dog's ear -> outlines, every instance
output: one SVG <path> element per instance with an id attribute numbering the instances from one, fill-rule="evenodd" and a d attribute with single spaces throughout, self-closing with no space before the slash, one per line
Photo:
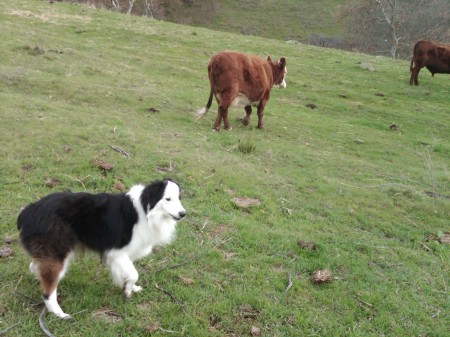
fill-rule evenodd
<path id="1" fill-rule="evenodd" d="M 143 208 L 147 213 L 154 208 L 157 203 L 161 200 L 164 194 L 164 191 L 168 182 L 159 180 L 161 181 L 155 181 L 145 186 L 140 197 L 141 204 Z"/>

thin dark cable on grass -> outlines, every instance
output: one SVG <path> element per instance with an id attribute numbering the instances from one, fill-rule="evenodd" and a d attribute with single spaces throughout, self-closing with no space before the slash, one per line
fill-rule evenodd
<path id="1" fill-rule="evenodd" d="M 201 252 L 195 255 L 191 258 L 183 262 L 170 266 L 162 268 L 156 271 L 155 270 L 155 274 L 165 270 L 174 269 L 178 267 L 182 266 L 189 263 L 194 260 L 199 256 L 205 254 L 205 252 Z"/>
<path id="2" fill-rule="evenodd" d="M 41 302 L 36 300 L 31 297 L 20 292 L 16 290 L 14 293 L 15 295 L 19 295 L 21 297 L 34 305 L 38 305 L 42 303 Z"/>
<path id="3" fill-rule="evenodd" d="M 39 316 L 39 324 L 42 331 L 49 337 L 57 337 L 51 333 L 45 326 L 44 321 L 43 319 L 46 312 L 47 312 L 47 308 L 45 307 L 44 307 L 41 312 Z"/>
<path id="4" fill-rule="evenodd" d="M 155 282 L 155 288 L 163 292 L 171 298 L 173 302 L 179 305 L 183 311 L 185 311 L 184 304 L 181 302 L 170 292 L 169 291 L 162 288 Z"/>
<path id="5" fill-rule="evenodd" d="M 0 330 L 0 336 L 1 336 L 14 327 L 20 324 L 21 323 L 16 323 L 2 330 Z"/>

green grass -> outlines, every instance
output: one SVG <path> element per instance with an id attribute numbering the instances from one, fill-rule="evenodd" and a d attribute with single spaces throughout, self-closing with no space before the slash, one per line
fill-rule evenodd
<path id="1" fill-rule="evenodd" d="M 51 192 L 65 190 L 114 193 L 116 181 L 127 186 L 169 176 L 181 183 L 187 216 L 179 225 L 175 242 L 136 264 L 144 290 L 126 302 L 111 282 L 98 257 L 89 253 L 75 261 L 59 288 L 61 308 L 75 317 L 65 322 L 46 315 L 46 327 L 57 336 L 149 336 L 152 322 L 173 333 L 155 330 L 152 336 L 249 336 L 252 325 L 261 328 L 261 336 L 447 336 L 449 316 L 449 246 L 437 240 L 449 230 L 450 206 L 450 193 L 449 88 L 447 75 L 430 76 L 427 71 L 420 72 L 420 87 L 409 87 L 409 66 L 407 62 L 300 45 L 288 45 L 280 41 L 224 33 L 127 16 L 66 3 L 8 0 L 0 2 L 0 117 L 0 246 L 11 247 L 14 254 L 0 259 L 0 331 L 14 325 L 5 336 L 41 336 L 38 323 L 40 296 L 38 284 L 28 272 L 29 259 L 16 241 L 3 243 L 5 237 L 17 238 L 16 219 L 22 207 Z M 247 129 L 240 126 L 243 109 L 231 111 L 233 131 L 211 132 L 215 111 L 193 123 L 195 111 L 205 105 L 209 91 L 206 66 L 212 54 L 225 48 L 274 57 L 286 56 L 288 69 L 287 90 L 274 89 L 264 115 L 265 129 L 258 131 L 254 114 Z M 310 277 L 316 269 L 330 269 L 334 282 L 322 285 L 311 284 Z M 233 204 L 234 197 L 258 198 L 262 205 L 242 209 Z M 94 157 L 114 165 L 106 175 L 91 163 Z M 302 250 L 296 243 L 300 240 L 316 243 L 316 251 Z M 100 318 L 103 311 L 110 310 L 119 318 L 113 324 Z M 237 150 L 243 140 L 254 146 L 248 154 Z M 131 153 L 131 159 L 109 148 L 116 145 Z M 46 179 L 58 179 L 59 185 L 48 188 Z M 154 286 L 170 291 L 178 303 Z M 173 269 L 157 270 L 185 262 L 189 262 Z M 315 110 L 305 106 L 309 102 L 318 105 Z M 286 292 L 290 276 L 293 286 Z"/>
<path id="2" fill-rule="evenodd" d="M 178 5 L 177 10 L 169 14 L 167 19 L 175 22 L 188 23 L 218 30 L 284 40 L 294 40 L 307 42 L 311 34 L 316 34 L 331 37 L 336 37 L 342 35 L 342 28 L 338 25 L 335 15 L 338 5 L 342 4 L 344 0 L 322 0 L 310 1 L 288 0 L 281 1 L 267 0 L 222 0 L 220 1 L 209 1 L 206 6 L 197 6 L 191 7 Z"/>

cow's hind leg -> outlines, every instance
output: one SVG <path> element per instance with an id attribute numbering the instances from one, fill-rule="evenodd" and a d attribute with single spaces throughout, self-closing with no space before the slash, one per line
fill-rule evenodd
<path id="1" fill-rule="evenodd" d="M 224 124 L 224 129 L 227 130 L 231 130 L 232 128 L 229 122 L 228 117 L 228 106 L 220 105 L 219 104 L 218 113 L 213 129 L 216 131 L 219 131 L 220 129 L 220 125 L 223 118 Z"/>
<path id="2" fill-rule="evenodd" d="M 245 127 L 246 126 L 248 125 L 250 120 L 250 116 L 252 112 L 252 109 L 250 105 L 246 106 L 245 105 L 245 110 L 246 114 L 243 120 L 242 119 L 242 123 Z"/>
<path id="3" fill-rule="evenodd" d="M 421 68 L 417 66 L 414 66 L 411 72 L 410 84 L 411 86 L 414 82 L 415 85 L 419 85 L 418 79 L 418 75 Z"/>
<path id="4" fill-rule="evenodd" d="M 220 101 L 218 104 L 218 114 L 214 125 L 214 129 L 215 131 L 219 131 L 220 129 L 220 125 L 223 118 L 224 125 L 224 129 L 227 130 L 231 130 L 232 128 L 229 122 L 228 117 L 228 110 L 233 101 L 237 94 L 234 93 L 230 91 L 226 91 L 228 92 L 222 92 L 218 101 Z"/>
<path id="5" fill-rule="evenodd" d="M 227 130 L 232 130 L 232 128 L 229 122 L 228 117 L 228 106 L 223 106 L 219 108 L 222 109 L 222 113 L 224 124 L 224 129 Z"/>
<path id="6" fill-rule="evenodd" d="M 222 111 L 220 107 L 219 106 L 215 122 L 213 127 L 213 131 L 220 131 L 220 127 L 222 120 Z"/>
<path id="7" fill-rule="evenodd" d="M 262 127 L 263 129 L 263 120 L 262 122 L 263 117 L 263 113 L 265 106 L 267 100 L 262 100 L 258 106 L 257 109 L 258 121 L 258 125 L 257 127 L 261 129 Z"/>
<path id="8" fill-rule="evenodd" d="M 51 259 L 43 261 L 34 261 L 32 265 L 35 273 L 39 276 L 40 281 L 43 293 L 43 297 L 45 305 L 48 311 L 53 313 L 57 316 L 61 318 L 66 319 L 71 318 L 71 316 L 63 312 L 57 301 L 57 287 L 60 280 L 63 276 L 67 267 L 68 259 L 66 261 L 50 260 Z"/>

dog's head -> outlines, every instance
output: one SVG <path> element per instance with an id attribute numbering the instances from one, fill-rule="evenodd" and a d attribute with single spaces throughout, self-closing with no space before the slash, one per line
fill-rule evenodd
<path id="1" fill-rule="evenodd" d="M 162 180 L 160 181 L 156 181 L 148 185 L 143 189 L 141 197 L 140 196 L 141 203 L 148 216 L 150 212 L 158 212 L 163 217 L 167 217 L 176 221 L 180 220 L 187 214 L 180 201 L 180 189 L 178 184 L 171 180 Z"/>

